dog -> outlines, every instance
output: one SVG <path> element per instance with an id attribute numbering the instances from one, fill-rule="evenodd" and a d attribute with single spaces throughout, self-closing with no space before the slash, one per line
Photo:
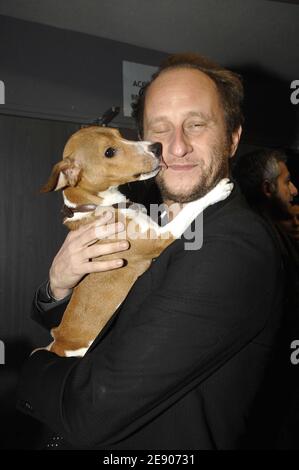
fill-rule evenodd
<path id="1" fill-rule="evenodd" d="M 54 166 L 48 181 L 40 191 L 45 192 L 62 190 L 64 202 L 64 224 L 73 231 L 83 224 L 87 224 L 93 221 L 105 210 L 114 210 L 114 221 L 123 221 L 126 231 L 126 237 L 130 243 L 130 247 L 124 254 L 126 264 L 121 268 L 104 272 L 90 274 L 83 278 L 73 290 L 72 295 L 59 326 L 50 330 L 54 341 L 46 349 L 60 356 L 83 356 L 99 333 L 126 297 L 138 277 L 148 269 L 153 259 L 157 258 L 162 251 L 185 231 L 195 217 L 194 210 L 194 203 L 187 204 L 172 221 L 165 226 L 161 227 L 145 214 L 129 202 L 123 194 L 118 190 L 118 186 L 130 182 L 144 180 L 156 176 L 163 164 L 162 157 L 162 145 L 158 142 L 154 143 L 142 141 L 136 142 L 125 140 L 116 129 L 104 127 L 90 126 L 81 129 L 71 136 L 64 149 L 62 160 Z M 201 199 L 200 211 L 211 204 L 225 199 L 231 190 L 231 186 L 228 180 L 222 180 L 209 194 Z M 102 256 L 102 260 L 119 258 L 119 253 Z M 104 239 L 96 243 L 108 243 L 111 239 Z M 133 233 L 127 229 L 134 223 Z"/>

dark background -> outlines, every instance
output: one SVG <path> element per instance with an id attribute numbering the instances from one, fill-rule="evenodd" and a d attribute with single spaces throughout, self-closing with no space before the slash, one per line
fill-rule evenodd
<path id="1" fill-rule="evenodd" d="M 122 82 L 121 71 L 122 59 L 150 65 L 158 65 L 165 53 L 52 27 L 0 16 L 0 78 L 6 84 L 6 105 L 0 105 L 0 212 L 1 216 L 0 247 L 0 338 L 5 343 L 6 365 L 0 365 L 0 419 L 1 425 L 0 448 L 31 448 L 39 442 L 42 430 L 39 424 L 15 411 L 15 394 L 20 367 L 32 349 L 49 343 L 49 334 L 29 319 L 32 299 L 35 290 L 47 277 L 50 264 L 66 235 L 66 230 L 61 225 L 61 194 L 39 194 L 39 189 L 45 182 L 53 165 L 60 159 L 66 139 L 83 124 L 89 123 L 110 107 L 122 104 Z M 289 150 L 290 164 L 295 181 L 299 187 L 298 165 L 299 139 L 299 107 L 290 103 L 290 81 L 299 79 L 299 75 L 287 78 L 243 61 L 241 65 L 225 63 L 243 76 L 246 95 L 244 110 L 246 120 L 239 155 L 260 146 L 281 147 Z M 122 130 L 125 136 L 134 137 L 133 122 L 120 114 L 113 123 Z M 140 186 L 137 192 L 142 200 L 144 193 Z M 292 45 L 299 51 L 298 44 Z"/>

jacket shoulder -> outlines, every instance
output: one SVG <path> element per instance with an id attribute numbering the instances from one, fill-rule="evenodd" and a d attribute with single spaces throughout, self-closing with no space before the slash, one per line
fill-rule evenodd
<path id="1" fill-rule="evenodd" d="M 238 189 L 236 193 L 224 203 L 218 205 L 220 206 L 203 218 L 203 229 L 204 237 L 220 235 L 219 236 L 239 237 L 257 244 L 262 243 L 266 246 L 271 246 L 277 253 L 279 250 L 279 246 L 277 242 L 277 238 L 272 226 L 259 214 L 249 207 L 245 199 Z"/>

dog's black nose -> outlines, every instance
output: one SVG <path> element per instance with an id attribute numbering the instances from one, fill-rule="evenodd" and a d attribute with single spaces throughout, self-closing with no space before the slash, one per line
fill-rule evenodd
<path id="1" fill-rule="evenodd" d="M 162 155 L 162 144 L 159 142 L 157 142 L 150 145 L 149 146 L 149 150 L 154 153 L 155 156 L 157 157 L 161 157 Z"/>

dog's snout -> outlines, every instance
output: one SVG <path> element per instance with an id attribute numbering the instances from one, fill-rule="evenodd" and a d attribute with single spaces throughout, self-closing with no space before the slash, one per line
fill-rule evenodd
<path id="1" fill-rule="evenodd" d="M 157 142 L 150 145 L 149 146 L 149 150 L 157 157 L 161 157 L 162 155 L 162 144 L 159 142 Z"/>

